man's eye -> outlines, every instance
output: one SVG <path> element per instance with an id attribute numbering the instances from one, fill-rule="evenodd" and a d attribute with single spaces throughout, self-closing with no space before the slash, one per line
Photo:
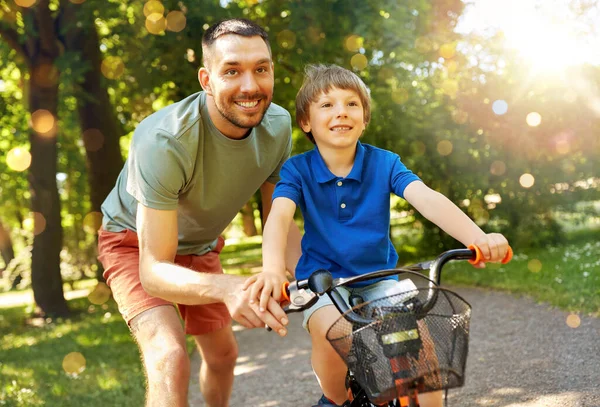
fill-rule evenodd
<path id="1" fill-rule="evenodd" d="M 225 75 L 230 76 L 237 74 L 237 71 L 235 70 L 229 70 L 225 72 Z"/>
<path id="2" fill-rule="evenodd" d="M 257 69 L 257 72 L 260 73 L 264 73 L 268 72 L 267 68 L 263 67 L 261 67 Z"/>

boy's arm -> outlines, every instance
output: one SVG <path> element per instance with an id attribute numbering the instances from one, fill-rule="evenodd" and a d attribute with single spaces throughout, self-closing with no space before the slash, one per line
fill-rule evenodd
<path id="1" fill-rule="evenodd" d="M 423 183 L 419 181 L 413 181 L 404 189 L 404 197 L 416 210 L 451 236 L 459 241 L 466 246 L 473 244 L 477 245 L 482 251 L 485 261 L 501 261 L 504 257 L 508 249 L 508 241 L 500 234 L 496 233 L 486 234 L 463 212 L 458 207 L 442 194 L 428 187 Z"/>
<path id="2" fill-rule="evenodd" d="M 252 277 L 246 281 L 245 288 L 251 287 L 250 298 L 255 299 L 260 295 L 260 309 L 264 310 L 271 295 L 278 301 L 281 299 L 281 286 L 287 280 L 286 275 L 286 250 L 288 243 L 288 238 L 291 228 L 298 228 L 293 221 L 296 205 L 292 200 L 282 197 L 274 199 L 263 233 L 263 242 L 262 246 L 263 260 L 263 271 L 258 275 Z M 291 226 L 293 222 L 295 226 Z"/>

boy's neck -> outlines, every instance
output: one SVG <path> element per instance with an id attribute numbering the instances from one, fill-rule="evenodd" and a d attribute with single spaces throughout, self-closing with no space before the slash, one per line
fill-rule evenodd
<path id="1" fill-rule="evenodd" d="M 328 169 L 337 177 L 344 178 L 350 173 L 353 167 L 356 154 L 357 145 L 356 145 L 347 149 L 323 149 L 319 148 L 319 152 Z"/>

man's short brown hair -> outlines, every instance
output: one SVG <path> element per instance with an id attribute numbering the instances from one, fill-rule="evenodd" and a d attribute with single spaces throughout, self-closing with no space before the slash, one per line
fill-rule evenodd
<path id="1" fill-rule="evenodd" d="M 369 122 L 371 117 L 371 110 L 370 91 L 364 82 L 354 73 L 337 65 L 312 64 L 306 66 L 304 81 L 296 97 L 296 122 L 302 129 L 302 125 L 308 123 L 310 118 L 309 111 L 310 104 L 317 101 L 318 97 L 322 94 L 327 94 L 331 89 L 335 88 L 354 91 L 360 98 L 363 108 L 365 124 Z M 310 132 L 305 134 L 314 145 L 315 141 L 311 132 Z"/>
<path id="2" fill-rule="evenodd" d="M 271 49 L 267 32 L 258 24 L 250 20 L 246 19 L 235 18 L 220 21 L 209 27 L 204 33 L 202 39 L 202 54 L 203 66 L 208 68 L 210 56 L 210 50 L 215 41 L 220 37 L 225 35 L 232 34 L 247 37 L 260 36 L 264 41 L 271 56 Z"/>

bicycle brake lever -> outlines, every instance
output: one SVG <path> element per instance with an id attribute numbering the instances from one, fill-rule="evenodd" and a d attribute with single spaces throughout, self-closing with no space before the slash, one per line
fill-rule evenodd
<path id="1" fill-rule="evenodd" d="M 287 290 L 289 298 L 290 304 L 284 307 L 283 309 L 286 314 L 302 311 L 309 308 L 315 304 L 318 300 L 318 295 L 314 293 L 310 292 L 305 289 L 299 289 L 296 280 L 288 284 Z M 271 332 L 271 327 L 265 326 L 266 330 Z"/>

